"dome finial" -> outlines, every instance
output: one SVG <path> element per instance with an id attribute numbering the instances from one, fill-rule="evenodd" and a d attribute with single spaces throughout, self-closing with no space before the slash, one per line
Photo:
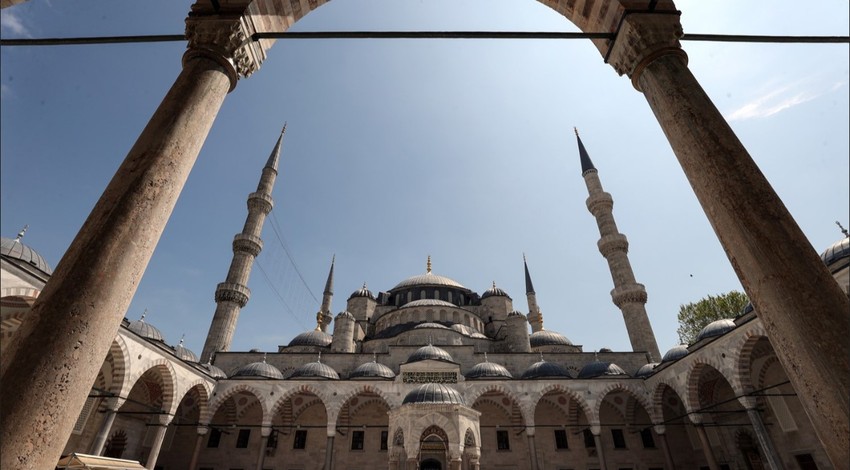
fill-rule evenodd
<path id="1" fill-rule="evenodd" d="M 594 351 L 594 362 L 598 362 L 599 361 L 598 356 L 598 351 Z"/>
<path id="2" fill-rule="evenodd" d="M 179 346 L 183 346 L 184 344 L 185 336 L 185 332 L 184 335 L 183 333 L 179 342 Z"/>
<path id="3" fill-rule="evenodd" d="M 540 362 L 545 362 L 542 352 L 539 353 Z"/>
<path id="4" fill-rule="evenodd" d="M 487 353 L 485 350 L 484 355 L 485 362 L 489 362 Z"/>
<path id="5" fill-rule="evenodd" d="M 426 270 L 426 271 L 429 275 L 432 271 L 432 268 L 431 257 L 429 254 L 427 257 Z"/>
<path id="6" fill-rule="evenodd" d="M 375 352 L 373 352 L 373 361 L 371 362 L 376 363 L 377 363 L 377 353 Z"/>
<path id="7" fill-rule="evenodd" d="M 20 241 L 24 236 L 29 227 L 27 223 L 23 228 L 17 235 L 14 241 L 15 242 L 20 242 Z"/>
<path id="8" fill-rule="evenodd" d="M 317 362 L 320 363 L 321 363 L 321 351 L 318 352 Z"/>
<path id="9" fill-rule="evenodd" d="M 835 221 L 835 223 L 839 228 L 846 238 L 850 237 L 850 232 L 844 227 L 842 225 L 839 221 Z"/>
<path id="10" fill-rule="evenodd" d="M 263 354 L 263 361 L 262 361 L 265 365 L 267 357 L 267 353 L 265 351 Z"/>
<path id="11" fill-rule="evenodd" d="M 314 330 L 317 331 L 321 332 L 322 330 L 323 319 L 322 318 L 322 313 L 320 310 L 316 315 L 316 320 L 317 324 Z"/>
<path id="12" fill-rule="evenodd" d="M 365 280 L 363 284 L 363 289 L 367 289 L 367 284 Z"/>
<path id="13" fill-rule="evenodd" d="M 495 291 L 496 288 L 496 284 L 495 281 L 492 281 L 492 287 Z"/>
<path id="14" fill-rule="evenodd" d="M 147 314 L 148 310 L 149 309 L 145 308 L 141 316 L 139 321 L 142 322 L 144 322 L 144 320 Z"/>

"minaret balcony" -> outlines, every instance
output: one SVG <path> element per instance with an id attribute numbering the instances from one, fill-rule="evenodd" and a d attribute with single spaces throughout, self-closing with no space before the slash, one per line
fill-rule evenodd
<path id="1" fill-rule="evenodd" d="M 603 236 L 597 243 L 598 248 L 601 254 L 606 258 L 611 254 L 615 252 L 623 252 L 624 254 L 628 253 L 629 244 L 626 236 L 622 234 L 618 233 L 616 234 Z"/>
<path id="2" fill-rule="evenodd" d="M 240 307 L 244 307 L 247 303 L 250 297 L 250 289 L 243 285 L 236 283 L 230 283 L 224 282 L 218 284 L 215 293 L 215 303 L 227 301 L 237 303 Z"/>
<path id="3" fill-rule="evenodd" d="M 586 203 L 589 212 L 596 217 L 604 213 L 612 210 L 613 206 L 613 199 L 610 193 L 604 192 L 600 192 L 591 195 L 587 198 Z"/>
<path id="4" fill-rule="evenodd" d="M 263 242 L 261 238 L 248 234 L 241 233 L 234 236 L 233 242 L 232 244 L 234 253 L 239 252 L 245 252 L 257 257 L 263 248 Z"/>
<path id="5" fill-rule="evenodd" d="M 254 192 L 249 195 L 248 200 L 248 206 L 249 210 L 254 210 L 258 209 L 262 211 L 267 214 L 272 210 L 273 206 L 273 201 L 272 197 L 268 194 L 261 192 Z"/>
<path id="6" fill-rule="evenodd" d="M 623 305 L 630 303 L 635 303 L 646 304 L 648 296 L 644 284 L 634 283 L 628 285 L 617 287 L 611 291 L 612 301 L 618 308 L 622 308 Z"/>

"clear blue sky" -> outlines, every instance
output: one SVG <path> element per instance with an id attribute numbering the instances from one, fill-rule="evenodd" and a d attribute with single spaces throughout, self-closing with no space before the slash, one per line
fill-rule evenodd
<path id="1" fill-rule="evenodd" d="M 285 120 L 289 123 L 275 196 L 274 217 L 310 289 L 320 296 L 331 256 L 337 254 L 335 313 L 343 309 L 348 295 L 366 281 L 373 291 L 388 290 L 402 279 L 424 272 L 426 255 L 432 255 L 435 271 L 481 293 L 494 281 L 513 297 L 515 307 L 526 312 L 521 255 L 526 252 L 547 328 L 563 333 L 587 350 L 630 348 L 620 313 L 610 300 L 611 278 L 597 247 L 597 226 L 583 204 L 586 197 L 572 127 L 577 125 L 605 186 L 615 199 L 614 213 L 621 231 L 629 237 L 632 268 L 649 293 L 647 308 L 662 352 L 676 344 L 676 315 L 680 304 L 741 287 L 643 96 L 607 65 L 589 41 L 425 40 L 279 40 L 259 72 L 240 83 L 226 99 L 126 316 L 135 321 L 146 307 L 149 321 L 174 345 L 185 332 L 187 346 L 199 353 L 214 309 L 214 286 L 223 280 L 231 259 L 230 242 L 245 221 L 245 202 Z M 2 48 L 1 235 L 12 238 L 25 223 L 31 226 L 24 240 L 55 267 L 107 183 L 178 74 L 185 43 Z M 691 69 L 740 137 L 818 252 L 841 237 L 834 220 L 848 224 L 848 45 L 685 43 Z M 292 30 L 479 30 L 576 31 L 575 27 L 552 10 L 532 0 L 334 0 L 298 22 Z M 3 38 L 180 34 L 191 1 L 31 1 L 1 11 Z M 268 223 L 264 249 L 249 285 L 254 294 L 240 317 L 233 348 L 273 350 L 313 324 L 318 305 L 305 290 Z M 848 35 L 848 1 L 822 0 L 815 9 L 787 0 L 764 2 L 679 0 L 684 30 L 691 33 Z"/>

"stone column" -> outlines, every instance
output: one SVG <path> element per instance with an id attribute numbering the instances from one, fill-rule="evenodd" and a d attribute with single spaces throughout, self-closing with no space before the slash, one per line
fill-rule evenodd
<path id="1" fill-rule="evenodd" d="M 119 168 L 21 325 L 17 340 L 11 343 L 0 361 L 0 416 L 0 467 L 25 470 L 53 468 L 58 460 L 131 300 L 196 158 L 227 93 L 235 87 L 238 75 L 245 76 L 258 68 L 261 57 L 256 55 L 258 45 L 250 40 L 252 21 L 241 21 L 241 17 L 221 14 L 210 20 L 196 12 L 187 21 L 188 50 L 184 57 L 182 71 Z"/>
<path id="2" fill-rule="evenodd" d="M 462 458 L 458 456 L 454 457 L 452 457 L 449 463 L 449 469 L 452 470 L 462 470 Z"/>
<path id="3" fill-rule="evenodd" d="M 90 453 L 93 455 L 101 455 L 115 419 L 117 411 L 124 402 L 125 400 L 112 397 L 105 400 L 105 406 L 106 410 L 104 418 L 92 444 Z"/>
<path id="4" fill-rule="evenodd" d="M 189 470 L 193 470 L 197 469 L 198 465 L 199 456 L 201 449 L 203 445 L 203 441 L 208 431 L 208 427 L 204 426 L 197 426 L 197 435 L 189 467 Z"/>
<path id="5" fill-rule="evenodd" d="M 256 470 L 262 470 L 266 453 L 266 449 L 268 444 L 269 436 L 271 435 L 272 429 L 269 427 L 263 426 L 261 429 L 261 433 L 260 446 Z M 326 470 L 330 470 L 330 468 L 326 466 Z"/>
<path id="6" fill-rule="evenodd" d="M 527 427 L 526 432 L 528 440 L 528 445 L 531 470 L 538 470 L 538 461 L 536 449 L 535 434 L 535 427 Z"/>
<path id="7" fill-rule="evenodd" d="M 407 466 L 406 470 L 418 470 L 419 466 L 419 462 L 417 458 L 413 457 L 408 457 L 407 462 Z"/>
<path id="8" fill-rule="evenodd" d="M 731 263 L 751 300 L 784 369 L 791 372 L 789 378 L 833 465 L 839 467 L 850 461 L 850 406 L 847 399 L 850 392 L 850 324 L 847 320 L 850 300 L 834 280 L 810 243 L 751 157 L 686 65 L 686 57 L 677 40 L 683 34 L 678 15 L 636 13 L 624 17 L 620 31 L 609 53 L 609 62 L 621 74 L 628 74 L 634 86 L 645 95 Z M 821 374 L 825 370 L 839 371 L 833 374 Z"/>
<path id="9" fill-rule="evenodd" d="M 709 440 L 703 424 L 693 424 L 696 430 L 703 449 L 704 454 L 708 464 L 710 470 L 720 470 L 716 460 L 713 449 Z"/>
<path id="10" fill-rule="evenodd" d="M 333 470 L 333 455 L 334 435 L 328 435 L 327 438 L 325 459 L 324 470 Z"/>
<path id="11" fill-rule="evenodd" d="M 665 426 L 661 425 L 655 425 L 654 428 L 656 434 L 659 438 L 660 443 L 665 459 L 665 463 L 668 470 L 675 470 L 676 468 L 667 440 L 666 435 L 666 430 Z"/>
<path id="12" fill-rule="evenodd" d="M 152 444 L 151 449 L 148 455 L 145 467 L 148 470 L 153 470 L 156 464 L 157 459 L 170 422 L 172 418 L 171 416 L 165 416 L 157 418 L 158 422 L 152 425 L 157 428 L 156 429 Z"/>
<path id="13" fill-rule="evenodd" d="M 603 445 L 601 438 L 601 426 L 591 426 L 591 432 L 593 436 L 597 452 L 599 465 L 600 470 L 607 470 L 607 465 L 606 463 Z"/>
<path id="14" fill-rule="evenodd" d="M 784 466 L 781 459 L 778 454 L 771 438 L 766 428 L 759 412 L 754 405 L 752 406 L 746 406 L 747 413 L 757 437 L 761 450 L 767 462 L 768 466 L 771 470 L 784 470 Z"/>

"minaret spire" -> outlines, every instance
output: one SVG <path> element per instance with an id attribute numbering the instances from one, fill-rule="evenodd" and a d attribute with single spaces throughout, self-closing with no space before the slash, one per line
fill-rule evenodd
<path id="1" fill-rule="evenodd" d="M 317 323 L 316 330 L 318 331 L 327 332 L 328 327 L 333 319 L 331 311 L 331 306 L 333 294 L 333 282 L 335 259 L 335 255 L 333 255 L 330 268 L 323 293 L 322 303 L 319 312 L 317 312 Z"/>
<path id="2" fill-rule="evenodd" d="M 523 254 L 523 259 L 525 275 L 526 289 L 526 294 L 529 312 L 528 315 L 528 321 L 531 325 L 532 329 L 532 333 L 543 330 L 543 315 L 537 303 L 536 296 L 531 279 L 525 254 Z"/>
<path id="3" fill-rule="evenodd" d="M 217 351 L 229 351 L 239 314 L 250 298 L 250 292 L 247 285 L 254 261 L 261 251 L 264 244 L 260 238 L 265 218 L 273 207 L 272 191 L 277 175 L 283 137 L 286 128 L 285 124 L 276 144 L 262 172 L 256 191 L 250 194 L 247 201 L 248 213 L 242 232 L 235 236 L 232 243 L 233 257 L 225 282 L 218 284 L 215 291 L 216 310 L 200 357 L 212 357 Z"/>
<path id="4" fill-rule="evenodd" d="M 613 197 L 604 191 L 596 169 L 593 165 L 581 140 L 576 131 L 583 176 L 588 190 L 589 196 L 586 202 L 589 211 L 596 219 L 601 238 L 597 244 L 600 252 L 607 260 L 615 288 L 611 291 L 612 301 L 622 312 L 633 351 L 643 351 L 650 355 L 652 361 L 660 361 L 660 355 L 654 334 L 645 309 L 647 294 L 644 286 L 636 282 L 628 257 L 628 241 L 625 235 L 619 233 L 613 214 Z"/>

